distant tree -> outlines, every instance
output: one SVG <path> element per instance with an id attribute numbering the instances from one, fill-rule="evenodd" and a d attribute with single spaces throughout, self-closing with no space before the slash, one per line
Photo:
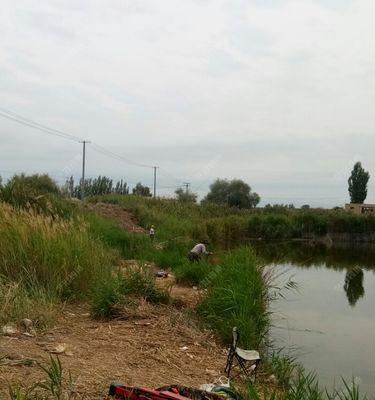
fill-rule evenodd
<path id="1" fill-rule="evenodd" d="M 175 191 L 175 192 L 178 201 L 185 202 L 195 203 L 197 200 L 197 194 L 194 193 L 188 190 L 186 190 L 186 191 L 181 188 L 180 188 Z"/>
<path id="2" fill-rule="evenodd" d="M 117 194 L 124 195 L 129 194 L 129 188 L 126 182 L 125 183 L 122 179 L 114 184 L 113 180 L 105 176 L 98 176 L 97 178 L 91 179 L 85 179 L 84 190 L 86 196 L 98 196 L 115 193 Z M 64 192 L 72 197 L 81 198 L 81 179 L 76 186 L 72 175 L 65 183 L 64 188 Z"/>
<path id="3" fill-rule="evenodd" d="M 69 197 L 73 197 L 74 195 L 74 180 L 73 176 L 70 176 L 70 178 L 66 180 L 65 184 L 65 188 L 64 188 L 66 193 L 67 193 Z"/>
<path id="4" fill-rule="evenodd" d="M 90 196 L 100 195 L 104 195 L 113 193 L 114 189 L 113 186 L 113 180 L 105 176 L 100 176 L 100 174 L 97 178 L 88 181 L 90 184 L 89 189 L 86 193 L 86 195 L 92 195 Z"/>
<path id="5" fill-rule="evenodd" d="M 210 190 L 204 200 L 205 201 L 220 204 L 227 204 L 230 206 L 235 206 L 241 208 L 251 208 L 256 207 L 260 200 L 260 198 L 258 194 L 254 192 L 251 192 L 251 188 L 248 184 L 241 180 L 235 179 L 230 181 L 222 179 L 218 179 L 210 185 Z"/>
<path id="6" fill-rule="evenodd" d="M 129 194 L 129 188 L 127 184 L 122 179 L 116 183 L 115 192 L 116 194 L 125 195 Z"/>
<path id="7" fill-rule="evenodd" d="M 310 205 L 306 204 L 305 204 L 301 206 L 301 209 L 310 209 Z"/>
<path id="8" fill-rule="evenodd" d="M 152 195 L 149 187 L 143 185 L 139 182 L 138 182 L 132 191 L 134 196 L 135 195 L 149 197 L 153 196 Z"/>
<path id="9" fill-rule="evenodd" d="M 354 166 L 350 176 L 348 180 L 348 186 L 349 184 L 348 190 L 350 195 L 350 199 L 351 203 L 363 203 L 367 196 L 367 186 L 370 176 L 368 172 L 363 169 L 361 163 L 357 162 Z"/>

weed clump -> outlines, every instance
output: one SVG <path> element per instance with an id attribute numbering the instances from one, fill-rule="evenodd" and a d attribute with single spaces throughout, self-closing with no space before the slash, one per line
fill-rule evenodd
<path id="1" fill-rule="evenodd" d="M 97 282 L 93 289 L 91 300 L 91 312 L 93 317 L 98 318 L 114 318 L 121 317 L 129 298 L 133 296 L 140 297 L 151 303 L 157 304 L 162 303 L 166 304 L 169 300 L 168 293 L 156 288 L 154 278 L 150 270 L 142 265 L 137 268 L 133 269 L 128 268 L 112 275 L 109 279 Z"/>
<path id="2" fill-rule="evenodd" d="M 198 286 L 198 285 L 203 284 L 206 278 L 212 270 L 213 270 L 214 266 L 210 264 L 205 260 L 203 259 L 198 262 L 193 262 L 193 263 L 186 259 L 184 259 L 179 265 L 175 267 L 174 272 L 176 277 L 176 281 L 179 283 Z"/>

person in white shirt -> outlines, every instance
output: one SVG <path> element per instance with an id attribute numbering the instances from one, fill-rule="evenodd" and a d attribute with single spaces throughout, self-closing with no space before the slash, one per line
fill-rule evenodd
<path id="1" fill-rule="evenodd" d="M 188 255 L 188 259 L 192 262 L 198 262 L 204 255 L 208 255 L 213 253 L 207 251 L 206 246 L 207 245 L 209 244 L 207 240 L 203 240 L 202 242 L 195 245 L 190 251 Z"/>
<path id="2" fill-rule="evenodd" d="M 149 231 L 149 236 L 151 240 L 152 241 L 153 241 L 155 236 L 155 232 L 154 225 L 151 225 L 151 227 Z"/>

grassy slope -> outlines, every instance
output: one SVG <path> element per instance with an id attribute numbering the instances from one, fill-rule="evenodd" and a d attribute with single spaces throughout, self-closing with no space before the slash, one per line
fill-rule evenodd
<path id="1" fill-rule="evenodd" d="M 243 210 L 216 205 L 208 204 L 199 205 L 182 203 L 172 200 L 141 198 L 134 196 L 123 196 L 111 195 L 92 199 L 120 204 L 133 211 L 142 225 L 146 227 L 155 224 L 159 229 L 158 235 L 163 240 L 188 236 L 197 239 L 202 238 L 209 238 L 212 242 L 226 245 L 241 242 L 245 238 L 283 239 L 290 238 L 306 238 L 328 234 L 366 234 L 375 232 L 375 216 L 370 214 L 364 215 L 355 215 L 342 210 L 334 210 L 312 209 L 305 210 L 299 209 L 270 208 Z"/>

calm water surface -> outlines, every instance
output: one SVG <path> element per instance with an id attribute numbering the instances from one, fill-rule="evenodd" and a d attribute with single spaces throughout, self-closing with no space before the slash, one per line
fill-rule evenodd
<path id="1" fill-rule="evenodd" d="M 284 280 L 291 277 L 298 285 L 298 291 L 287 291 L 285 299 L 278 300 L 274 305 L 275 314 L 271 336 L 277 346 L 286 348 L 302 362 L 307 369 L 316 371 L 322 385 L 331 388 L 341 386 L 341 377 L 348 379 L 354 378 L 360 385 L 361 390 L 370 394 L 375 394 L 375 247 L 364 246 L 327 248 L 322 246 L 316 247 L 307 244 L 295 243 L 273 243 L 269 244 L 256 244 L 257 253 L 270 265 L 274 265 L 277 271 L 287 271 L 279 280 Z"/>

